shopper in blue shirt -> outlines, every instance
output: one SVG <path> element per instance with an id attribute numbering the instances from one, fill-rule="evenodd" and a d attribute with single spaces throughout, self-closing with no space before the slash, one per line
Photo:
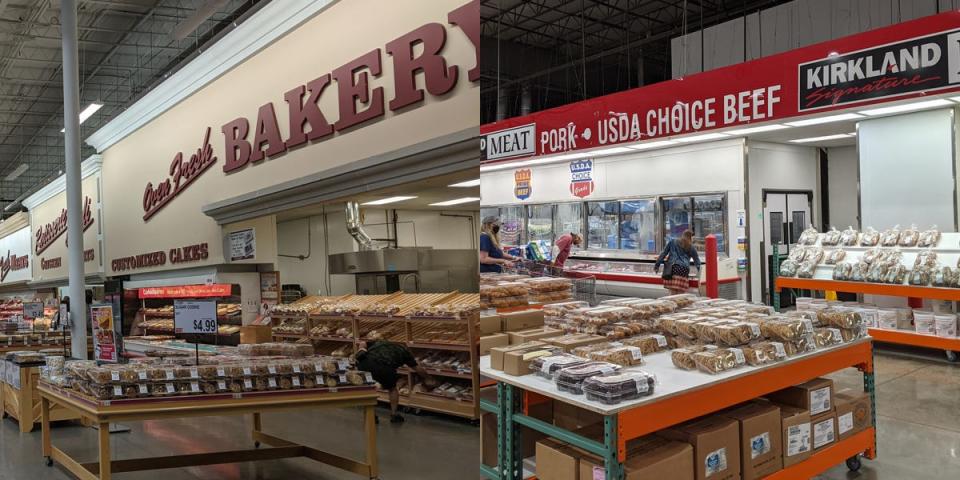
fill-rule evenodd
<path id="1" fill-rule="evenodd" d="M 698 253 L 693 246 L 693 234 L 692 230 L 685 230 L 679 239 L 670 240 L 660 254 L 655 264 L 655 272 L 659 272 L 660 267 L 664 264 L 663 284 L 665 288 L 669 290 L 671 294 L 685 293 L 690 287 L 689 279 L 690 267 L 695 266 L 699 272 L 701 264 Z"/>
<path id="2" fill-rule="evenodd" d="M 485 273 L 489 272 L 496 273 L 502 273 L 504 265 L 508 265 L 515 261 L 519 260 L 519 258 L 506 253 L 501 249 L 499 238 L 499 234 L 501 223 L 499 218 L 494 216 L 488 216 L 483 219 L 481 230 L 479 245 L 479 252 L 480 272 Z"/>

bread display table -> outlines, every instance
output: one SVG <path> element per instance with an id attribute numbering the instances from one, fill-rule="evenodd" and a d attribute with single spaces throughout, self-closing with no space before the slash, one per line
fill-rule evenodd
<path id="1" fill-rule="evenodd" d="M 497 402 L 481 400 L 481 409 L 497 414 L 498 454 L 499 467 L 481 466 L 481 473 L 488 479 L 519 480 L 523 473 L 520 443 L 520 425 L 580 448 L 605 460 L 604 480 L 623 480 L 628 441 L 658 431 L 848 367 L 854 367 L 863 372 L 864 389 L 874 407 L 874 378 L 872 344 L 869 337 L 853 342 L 798 355 L 781 362 L 758 367 L 744 367 L 714 375 L 680 370 L 672 365 L 669 352 L 649 355 L 642 369 L 657 376 L 659 384 L 653 395 L 613 405 L 608 405 L 558 390 L 553 382 L 536 375 L 514 376 L 490 368 L 490 356 L 483 357 L 480 363 L 482 375 L 497 381 Z M 858 455 L 862 453 L 868 458 L 876 457 L 875 414 L 868 428 L 815 453 L 809 458 L 780 471 L 767 478 L 788 479 L 810 478 L 844 461 L 852 468 L 859 467 Z M 604 441 L 596 441 L 527 415 L 529 406 L 549 400 L 562 402 L 603 415 Z"/>
<path id="2" fill-rule="evenodd" d="M 3 374 L 0 389 L 0 402 L 4 416 L 8 415 L 18 421 L 20 432 L 25 433 L 33 431 L 35 424 L 41 421 L 41 405 L 39 393 L 37 389 L 41 365 L 20 365 L 7 361 L 2 361 Z M 50 411 L 50 421 L 80 420 L 79 415 L 64 408 L 57 404 L 52 404 Z"/>
<path id="3" fill-rule="evenodd" d="M 373 479 L 378 477 L 375 416 L 374 411 L 378 399 L 374 387 L 348 387 L 287 391 L 183 396 L 159 399 L 142 399 L 98 401 L 58 387 L 41 380 L 38 388 L 41 398 L 42 450 L 48 466 L 57 462 L 81 480 L 108 480 L 115 473 L 263 460 L 304 457 Z M 109 423 L 210 416 L 248 415 L 252 415 L 253 421 L 252 438 L 257 448 L 229 451 L 119 460 L 111 459 Z M 302 409 L 357 407 L 362 408 L 366 445 L 366 459 L 359 461 L 346 458 L 278 438 L 262 431 L 262 413 Z M 99 460 L 94 462 L 81 463 L 52 444 L 50 425 L 55 403 L 99 427 Z M 261 443 L 271 447 L 258 449 Z"/>

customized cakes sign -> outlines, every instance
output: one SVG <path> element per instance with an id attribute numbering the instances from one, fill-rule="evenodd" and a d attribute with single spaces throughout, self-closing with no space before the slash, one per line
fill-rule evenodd
<path id="1" fill-rule="evenodd" d="M 570 192 L 575 196 L 579 198 L 585 198 L 592 194 L 595 188 L 594 180 L 592 179 L 593 165 L 592 159 L 572 161 L 569 165 L 571 176 Z"/>
<path id="2" fill-rule="evenodd" d="M 525 200 L 529 198 L 531 194 L 531 189 L 532 171 L 529 169 L 522 169 L 515 171 L 515 183 L 514 194 L 517 199 L 521 200 Z"/>

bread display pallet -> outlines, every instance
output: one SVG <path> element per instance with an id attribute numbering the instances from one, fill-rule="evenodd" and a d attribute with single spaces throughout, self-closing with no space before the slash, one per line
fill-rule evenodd
<path id="1" fill-rule="evenodd" d="M 498 381 L 496 401 L 480 400 L 483 411 L 497 414 L 498 466 L 481 465 L 481 474 L 486 478 L 498 480 L 520 480 L 523 470 L 521 432 L 524 427 L 567 443 L 598 456 L 605 461 L 603 480 L 620 480 L 624 479 L 624 463 L 627 459 L 627 444 L 632 440 L 839 370 L 852 367 L 863 372 L 865 391 L 874 407 L 874 374 L 872 340 L 865 338 L 854 342 L 795 356 L 782 362 L 756 367 L 746 367 L 716 375 L 701 373 L 693 375 L 675 368 L 665 353 L 652 354 L 643 369 L 657 375 L 661 385 L 653 395 L 615 405 L 608 405 L 558 390 L 553 382 L 536 375 L 515 376 L 490 368 L 490 356 L 481 358 L 481 375 Z M 859 453 L 872 460 L 876 454 L 875 419 L 871 419 L 869 428 L 833 446 L 813 453 L 809 459 L 789 467 L 771 477 L 779 479 L 809 478 L 847 460 L 859 462 Z M 597 441 L 524 414 L 527 407 L 546 401 L 558 401 L 603 415 L 604 440 Z"/>

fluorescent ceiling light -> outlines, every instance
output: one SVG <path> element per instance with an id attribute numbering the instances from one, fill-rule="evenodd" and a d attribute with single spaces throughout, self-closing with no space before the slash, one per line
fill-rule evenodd
<path id="1" fill-rule="evenodd" d="M 461 204 L 475 202 L 479 202 L 481 199 L 478 197 L 465 197 L 441 202 L 428 204 L 431 206 L 448 206 Z"/>
<path id="2" fill-rule="evenodd" d="M 662 141 L 657 141 L 641 143 L 628 146 L 627 148 L 635 150 L 642 150 L 663 147 L 671 145 L 675 145 L 677 142 L 670 140 L 666 140 Z"/>
<path id="3" fill-rule="evenodd" d="M 599 150 L 591 151 L 590 154 L 598 156 L 617 154 L 624 153 L 628 153 L 633 151 L 633 149 L 626 147 L 615 147 Z"/>
<path id="4" fill-rule="evenodd" d="M 12 181 L 19 177 L 29 169 L 29 165 L 25 163 L 22 163 L 15 169 L 9 174 L 5 177 L 5 181 Z"/>
<path id="5" fill-rule="evenodd" d="M 926 101 L 904 104 L 867 110 L 859 112 L 864 115 L 875 116 L 912 111 L 947 106 L 952 106 L 952 103 L 944 99 L 935 99 Z"/>
<path id="6" fill-rule="evenodd" d="M 844 114 L 834 115 L 790 122 L 785 122 L 786 125 L 794 127 L 798 127 L 843 121 L 853 120 L 863 118 L 862 115 L 854 113 L 846 113 Z"/>
<path id="7" fill-rule="evenodd" d="M 461 182 L 449 185 L 447 186 L 452 187 L 472 187 L 479 186 L 481 181 L 478 177 L 477 179 Z"/>
<path id="8" fill-rule="evenodd" d="M 687 143 L 692 142 L 713 140 L 725 138 L 729 138 L 729 135 L 725 133 L 709 133 L 707 134 L 698 135 L 687 137 L 683 137 L 675 139 L 678 142 Z"/>
<path id="9" fill-rule="evenodd" d="M 825 141 L 835 140 L 849 138 L 855 135 L 851 134 L 841 134 L 813 137 L 798 139 L 790 140 L 790 142 L 795 143 L 807 143 Z"/>
<path id="10" fill-rule="evenodd" d="M 367 202 L 360 204 L 363 205 L 380 205 L 399 202 L 417 198 L 416 196 L 395 196 Z"/>
<path id="11" fill-rule="evenodd" d="M 725 132 L 730 135 L 737 136 L 779 130 L 789 128 L 788 126 L 779 124 L 772 124 L 763 126 L 753 127 L 737 129 Z"/>
<path id="12" fill-rule="evenodd" d="M 92 103 L 79 113 L 79 124 L 83 123 L 99 110 L 99 109 L 103 107 L 103 104 L 97 103 Z M 61 130 L 61 134 L 65 132 L 65 128 Z"/>
<path id="13" fill-rule="evenodd" d="M 541 164 L 552 163 L 594 156 L 595 152 L 588 153 L 584 152 L 541 157 L 520 161 L 479 167 L 481 172 L 486 172 Z M 630 151 L 628 148 L 626 151 Z"/>

